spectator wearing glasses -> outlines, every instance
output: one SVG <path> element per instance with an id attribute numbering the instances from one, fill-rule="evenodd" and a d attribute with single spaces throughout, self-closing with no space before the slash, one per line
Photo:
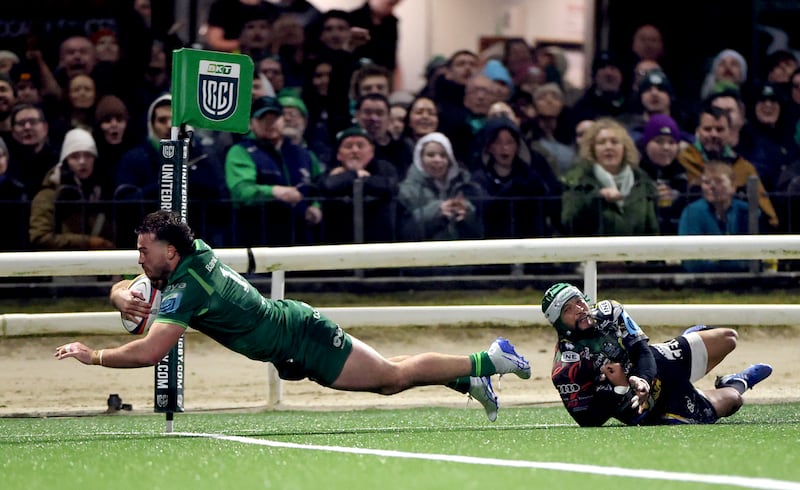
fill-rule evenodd
<path id="1" fill-rule="evenodd" d="M 22 182 L 28 195 L 34 195 L 40 188 L 45 175 L 57 160 L 58 156 L 57 151 L 51 144 L 49 140 L 49 126 L 40 107 L 28 104 L 22 104 L 15 107 L 11 115 L 12 137 L 9 143 L 9 153 L 11 157 L 9 163 L 9 173 Z"/>

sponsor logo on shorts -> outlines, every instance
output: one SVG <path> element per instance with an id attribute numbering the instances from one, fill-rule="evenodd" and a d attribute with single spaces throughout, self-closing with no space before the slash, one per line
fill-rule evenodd
<path id="1" fill-rule="evenodd" d="M 342 329 L 337 325 L 337 327 L 333 338 L 332 341 L 333 346 L 337 348 L 341 348 L 343 346 L 344 342 L 344 333 Z"/>
<path id="2" fill-rule="evenodd" d="M 684 358 L 684 353 L 679 342 L 675 338 L 667 342 L 656 344 L 652 344 L 652 347 L 660 353 L 665 359 L 670 360 L 678 360 Z"/>
<path id="3" fill-rule="evenodd" d="M 579 362 L 580 361 L 580 357 L 578 353 L 570 351 L 567 351 L 562 353 L 561 357 L 561 361 L 567 363 Z"/>

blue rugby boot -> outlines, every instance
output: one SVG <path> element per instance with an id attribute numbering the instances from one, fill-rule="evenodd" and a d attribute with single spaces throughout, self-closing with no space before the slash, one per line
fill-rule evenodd
<path id="1" fill-rule="evenodd" d="M 515 373 L 519 378 L 528 379 L 531 377 L 531 370 L 530 363 L 522 356 L 516 353 L 514 346 L 506 338 L 498 337 L 492 344 L 487 352 L 490 359 L 495 367 L 497 374 Z"/>
<path id="2" fill-rule="evenodd" d="M 699 324 L 690 327 L 683 331 L 681 335 L 685 335 L 689 333 L 696 332 L 713 329 L 714 327 L 707 326 L 705 325 Z"/>
<path id="3" fill-rule="evenodd" d="M 760 363 L 751 365 L 742 371 L 737 373 L 717 377 L 715 383 L 715 388 L 730 387 L 735 387 L 734 384 L 740 384 L 744 385 L 744 391 L 751 389 L 756 385 L 771 375 L 773 370 L 771 366 L 767 364 Z"/>

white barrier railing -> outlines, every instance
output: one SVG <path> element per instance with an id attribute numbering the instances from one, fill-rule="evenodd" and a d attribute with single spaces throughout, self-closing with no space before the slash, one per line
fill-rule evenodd
<path id="1" fill-rule="evenodd" d="M 239 272 L 272 273 L 272 298 L 281 298 L 284 294 L 284 271 L 298 271 L 527 263 L 585 262 L 584 289 L 592 298 L 597 298 L 596 262 L 697 259 L 800 259 L 800 235 L 728 236 L 611 237 L 456 241 L 241 249 L 222 249 L 217 251 L 218 257 Z M 333 319 L 346 326 L 411 324 L 424 325 L 470 322 L 496 322 L 506 324 L 545 324 L 544 318 L 536 307 L 501 306 L 464 307 L 342 308 L 325 309 Z M 60 276 L 136 274 L 141 272 L 136 251 L 97 251 L 75 252 L 43 252 L 0 253 L 0 277 Z M 670 307 L 666 305 L 629 305 L 643 323 L 677 326 L 695 322 L 715 324 L 757 324 L 761 325 L 800 324 L 797 306 L 742 305 L 736 306 L 702 305 Z M 0 314 L 0 334 L 19 335 L 64 332 L 110 333 L 121 330 L 113 313 L 78 313 L 51 315 Z"/>
<path id="2" fill-rule="evenodd" d="M 385 307 L 345 307 L 318 308 L 321 312 L 337 323 L 346 327 L 380 326 L 384 327 L 492 324 L 518 327 L 536 325 L 542 326 L 549 325 L 538 306 L 499 305 L 495 306 Z M 655 305 L 625 304 L 626 308 L 639 323 L 650 326 L 687 326 L 697 323 L 716 325 L 800 325 L 800 305 L 779 305 L 769 304 L 747 305 Z M 51 334 L 94 334 L 117 335 L 125 333 L 120 324 L 120 314 L 115 312 L 85 313 L 13 314 L 0 315 L 0 336 L 18 336 Z M 533 304 L 540 298 L 531 298 Z"/>

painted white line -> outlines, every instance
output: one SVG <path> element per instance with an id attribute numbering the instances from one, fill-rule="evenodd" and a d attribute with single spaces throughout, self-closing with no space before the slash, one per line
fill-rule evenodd
<path id="1" fill-rule="evenodd" d="M 633 478 L 735 486 L 746 488 L 780 490 L 800 490 L 800 482 L 758 478 L 660 471 L 563 463 L 526 461 L 439 454 L 415 453 L 387 450 L 333 446 L 310 445 L 266 440 L 247 437 L 212 434 L 174 432 L 172 436 L 207 438 L 271 447 L 320 451 L 399 458 L 454 462 L 458 463 L 493 466 L 540 469 Z"/>

